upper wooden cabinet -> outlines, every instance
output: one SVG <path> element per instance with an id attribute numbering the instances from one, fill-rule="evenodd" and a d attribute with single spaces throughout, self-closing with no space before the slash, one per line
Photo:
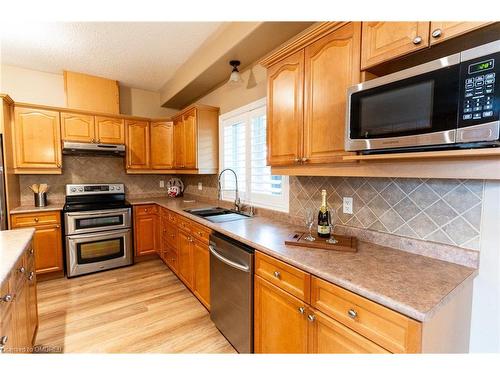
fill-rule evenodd
<path id="1" fill-rule="evenodd" d="M 87 143 L 95 142 L 95 127 L 94 116 L 85 114 L 61 112 L 61 134 L 62 140 L 66 141 L 83 142 L 89 142 Z"/>
<path id="2" fill-rule="evenodd" d="M 268 70 L 268 105 L 267 109 L 268 125 L 267 129 L 268 161 L 268 165 L 284 165 L 299 162 L 302 154 L 303 132 L 303 103 L 304 81 L 304 51 L 301 50 L 273 65 Z"/>
<path id="3" fill-rule="evenodd" d="M 95 128 L 96 140 L 98 143 L 115 144 L 125 144 L 125 125 L 123 119 L 110 117 L 96 116 L 95 119 Z"/>
<path id="4" fill-rule="evenodd" d="M 362 33 L 362 42 L 361 69 L 363 70 L 425 48 L 427 47 L 485 26 L 492 22 L 425 22 L 363 22 Z"/>
<path id="5" fill-rule="evenodd" d="M 444 22 L 432 21 L 430 24 L 430 43 L 431 45 L 439 43 L 446 40 L 466 33 L 485 26 L 492 22 Z"/>
<path id="6" fill-rule="evenodd" d="M 127 136 L 126 161 L 127 169 L 150 169 L 150 130 L 149 123 L 146 121 L 125 120 Z"/>
<path id="7" fill-rule="evenodd" d="M 59 112 L 25 107 L 16 107 L 14 111 L 15 112 L 14 133 L 15 169 L 15 173 L 47 173 L 60 174 L 62 165 L 61 133 Z"/>
<path id="8" fill-rule="evenodd" d="M 361 23 L 349 23 L 305 48 L 305 83 L 304 140 L 303 162 L 324 163 L 339 161 L 339 156 L 345 155 L 344 146 L 346 103 L 346 92 L 347 88 L 360 82 L 360 45 Z"/>
<path id="9" fill-rule="evenodd" d="M 173 121 L 174 127 L 174 169 L 197 170 L 202 173 L 216 173 L 218 166 L 218 108 L 200 105 L 196 105 L 187 108 L 180 114 L 174 117 Z"/>
<path id="10" fill-rule="evenodd" d="M 151 167 L 154 169 L 169 169 L 173 168 L 173 154 L 174 127 L 172 122 L 151 122 Z"/>
<path id="11" fill-rule="evenodd" d="M 268 164 L 272 166 L 312 163 L 328 163 L 340 160 L 344 153 L 345 114 L 346 108 L 346 91 L 348 87 L 359 82 L 360 76 L 359 64 L 361 23 L 355 22 L 343 25 L 316 39 L 304 48 L 271 65 L 268 69 Z"/>
<path id="12" fill-rule="evenodd" d="M 425 48 L 429 45 L 429 21 L 424 22 L 363 22 L 362 33 L 362 42 L 361 69 L 365 69 L 383 62 L 402 56 L 420 49 Z"/>

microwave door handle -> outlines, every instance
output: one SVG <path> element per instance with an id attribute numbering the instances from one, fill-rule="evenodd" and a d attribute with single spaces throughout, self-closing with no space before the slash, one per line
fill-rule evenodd
<path id="1" fill-rule="evenodd" d="M 245 272 L 249 272 L 250 268 L 249 267 L 232 261 L 224 257 L 216 251 L 214 247 L 211 245 L 209 245 L 210 252 L 218 259 L 222 262 L 232 267 Z"/>

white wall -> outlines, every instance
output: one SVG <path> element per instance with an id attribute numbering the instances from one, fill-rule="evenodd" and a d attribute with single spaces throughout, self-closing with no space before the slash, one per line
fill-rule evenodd
<path id="1" fill-rule="evenodd" d="M 483 207 L 481 229 L 480 260 L 479 274 L 474 281 L 470 348 L 470 352 L 500 352 L 500 182 L 487 181 L 483 199 Z"/>
<path id="2" fill-rule="evenodd" d="M 66 107 L 63 74 L 49 73 L 7 65 L 0 65 L 0 92 L 9 95 L 14 101 L 60 107 Z M 177 111 L 172 109 L 164 108 L 160 106 L 160 93 L 156 92 L 145 90 L 120 86 L 120 110 L 122 114 L 149 117 L 169 117 Z"/>

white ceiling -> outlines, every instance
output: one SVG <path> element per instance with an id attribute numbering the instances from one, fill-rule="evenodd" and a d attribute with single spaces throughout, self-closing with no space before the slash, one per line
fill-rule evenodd
<path id="1" fill-rule="evenodd" d="M 52 73 L 60 73 L 64 70 L 74 71 L 103 77 L 115 80 L 126 86 L 156 91 L 173 76 L 176 71 L 190 56 L 223 23 L 217 22 L 97 22 L 81 23 L 29 23 L 7 24 L 1 31 L 1 63 Z"/>

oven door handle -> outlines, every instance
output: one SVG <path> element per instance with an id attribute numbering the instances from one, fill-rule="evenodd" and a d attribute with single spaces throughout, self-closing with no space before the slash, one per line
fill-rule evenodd
<path id="1" fill-rule="evenodd" d="M 232 267 L 245 272 L 249 272 L 250 271 L 250 267 L 237 263 L 226 258 L 219 254 L 212 245 L 209 245 L 210 252 L 218 259 L 222 262 Z"/>
<path id="2" fill-rule="evenodd" d="M 75 213 L 68 212 L 65 214 L 69 217 L 77 217 L 96 216 L 106 214 L 110 214 L 112 215 L 128 213 L 130 209 L 128 208 L 124 208 L 126 209 L 112 210 L 108 210 L 83 212 L 79 212 Z"/>
<path id="3" fill-rule="evenodd" d="M 113 235 L 117 235 L 127 233 L 131 231 L 131 230 L 132 229 L 129 228 L 122 230 L 114 230 L 107 232 L 100 232 L 88 234 L 78 234 L 66 236 L 69 240 L 80 239 L 90 238 L 103 237 L 110 237 Z"/>

